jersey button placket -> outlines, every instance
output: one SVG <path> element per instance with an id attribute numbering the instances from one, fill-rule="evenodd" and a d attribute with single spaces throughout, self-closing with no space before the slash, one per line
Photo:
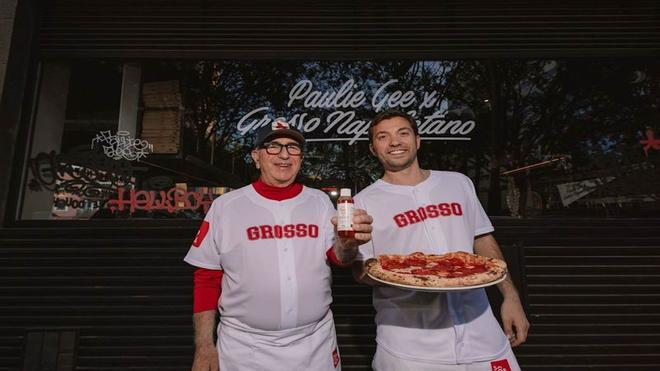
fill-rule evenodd
<path id="1" fill-rule="evenodd" d="M 464 353 L 465 347 L 464 339 L 465 331 L 465 320 L 462 315 L 460 308 L 464 305 L 459 293 L 448 295 L 448 305 L 451 316 L 454 323 L 454 328 L 456 339 L 455 350 L 458 363 L 459 362 L 466 357 Z"/>
<path id="2" fill-rule="evenodd" d="M 433 232 L 435 228 L 433 221 L 429 219 L 427 214 L 427 217 L 421 220 L 426 236 L 430 247 L 435 245 L 433 236 Z M 414 203 L 417 207 L 417 209 L 424 208 L 426 203 L 429 203 L 420 194 L 420 192 L 414 187 L 411 192 L 412 197 L 414 201 Z M 421 214 L 418 216 L 421 218 Z"/>
<path id="3" fill-rule="evenodd" d="M 282 326 L 284 328 L 296 327 L 297 322 L 297 315 L 296 311 L 298 299 L 297 296 L 297 285 L 295 277 L 295 251 L 292 245 L 296 239 L 282 238 L 276 240 L 280 265 L 281 316 Z M 277 210 L 277 223 L 282 226 L 291 223 L 290 217 L 287 216 L 286 208 L 281 205 Z"/>

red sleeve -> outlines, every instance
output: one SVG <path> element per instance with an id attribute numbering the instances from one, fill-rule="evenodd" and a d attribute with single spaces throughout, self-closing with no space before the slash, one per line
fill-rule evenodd
<path id="1" fill-rule="evenodd" d="M 332 247 L 330 247 L 326 252 L 327 259 L 332 263 L 330 264 L 340 267 L 347 267 L 351 264 L 345 264 L 340 261 L 337 257 Z"/>
<path id="2" fill-rule="evenodd" d="M 216 309 L 221 293 L 221 283 L 223 272 L 222 270 L 213 270 L 202 268 L 197 268 L 193 274 L 194 288 L 193 299 L 194 297 L 193 312 L 196 313 Z"/>

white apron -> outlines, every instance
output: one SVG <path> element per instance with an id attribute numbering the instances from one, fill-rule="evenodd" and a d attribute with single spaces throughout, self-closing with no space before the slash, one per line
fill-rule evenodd
<path id="1" fill-rule="evenodd" d="M 221 371 L 340 371 L 341 367 L 332 312 L 328 312 L 318 323 L 280 331 L 266 331 L 250 328 L 243 324 L 236 321 L 221 319 L 218 329 L 218 340 L 217 345 Z"/>

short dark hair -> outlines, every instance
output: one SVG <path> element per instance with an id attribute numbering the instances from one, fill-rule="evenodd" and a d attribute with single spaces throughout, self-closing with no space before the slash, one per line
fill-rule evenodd
<path id="1" fill-rule="evenodd" d="M 388 109 L 381 112 L 376 115 L 370 124 L 368 131 L 369 139 L 370 142 L 373 142 L 374 127 L 383 121 L 393 118 L 400 117 L 406 120 L 410 125 L 416 137 L 418 134 L 418 129 L 417 124 L 414 118 L 410 115 L 401 111 L 394 109 Z"/>

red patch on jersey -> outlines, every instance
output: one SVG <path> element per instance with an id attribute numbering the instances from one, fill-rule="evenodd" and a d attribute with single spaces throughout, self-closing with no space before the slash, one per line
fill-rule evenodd
<path id="1" fill-rule="evenodd" d="M 509 366 L 508 360 L 505 359 L 491 362 L 491 365 L 492 371 L 511 371 L 510 364 Z"/>
<path id="2" fill-rule="evenodd" d="M 195 248 L 199 247 L 202 243 L 207 234 L 210 227 L 210 225 L 207 221 L 203 221 L 197 234 L 192 244 Z"/>
<path id="3" fill-rule="evenodd" d="M 339 364 L 340 360 L 338 353 L 337 348 L 335 348 L 332 353 L 333 363 L 333 367 L 336 368 L 337 368 L 338 364 Z"/>

